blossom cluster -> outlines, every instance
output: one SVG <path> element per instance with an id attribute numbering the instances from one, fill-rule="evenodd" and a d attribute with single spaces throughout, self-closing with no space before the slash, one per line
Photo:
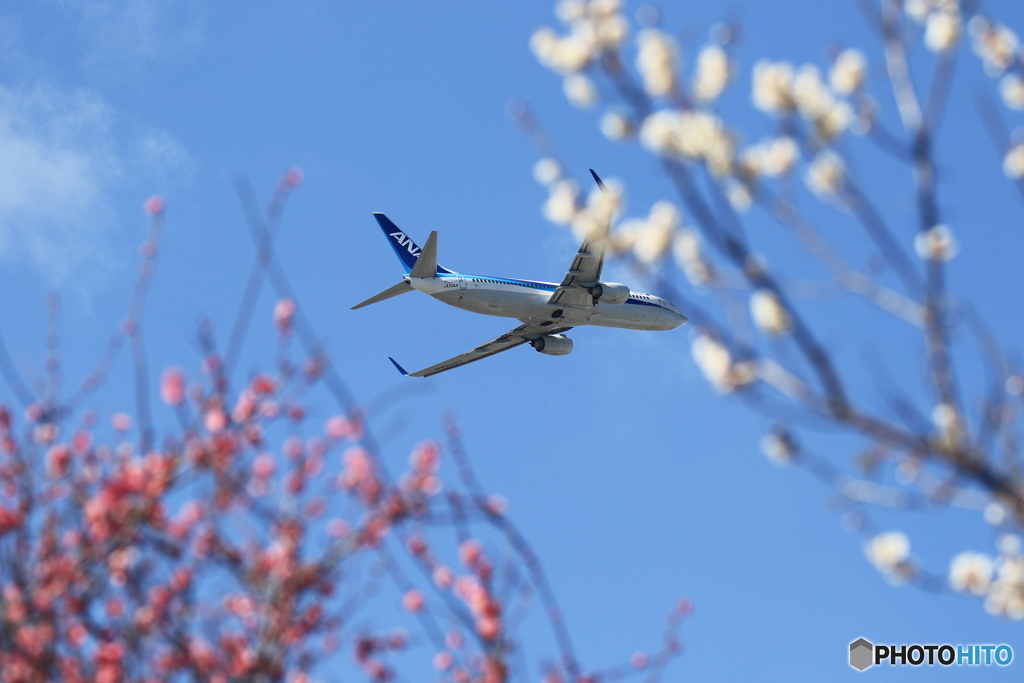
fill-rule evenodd
<path id="1" fill-rule="evenodd" d="M 689 86 L 684 81 L 679 47 L 672 36 L 652 22 L 637 33 L 635 66 L 640 92 L 648 105 L 639 105 L 636 96 L 625 96 L 624 106 L 614 105 L 600 118 L 600 130 L 611 140 L 626 141 L 636 137 L 645 148 L 663 158 L 706 167 L 736 211 L 747 211 L 757 198 L 759 181 L 789 176 L 806 153 L 809 159 L 805 180 L 810 189 L 825 200 L 839 197 L 847 172 L 841 156 L 829 149 L 847 130 L 865 134 L 873 124 L 876 105 L 865 93 L 867 62 L 862 52 L 849 48 L 835 55 L 826 77 L 818 67 L 807 63 L 797 68 L 788 63 L 763 60 L 754 65 L 751 98 L 757 109 L 786 120 L 783 133 L 746 147 L 715 110 L 715 104 L 734 76 L 736 64 L 730 53 L 731 30 L 719 25 L 711 31 L 711 41 L 699 49 Z M 574 106 L 591 107 L 600 99 L 592 74 L 601 73 L 619 90 L 630 79 L 625 64 L 625 30 L 614 33 L 617 39 L 604 41 L 586 37 L 602 33 L 593 26 L 605 21 L 629 27 L 616 2 L 559 2 L 555 13 L 569 29 L 563 36 L 548 26 L 536 31 L 530 43 L 542 64 L 565 77 L 565 92 Z M 569 225 L 580 215 L 579 188 L 571 179 L 563 178 L 556 162 L 544 159 L 535 175 L 551 192 L 543 213 L 552 222 Z M 637 258 L 650 263 L 666 253 L 663 223 L 646 221 L 649 231 L 636 231 L 641 222 L 633 221 L 615 242 L 628 250 L 634 233 L 641 236 Z M 706 269 L 684 257 L 691 265 L 683 267 L 699 281 L 706 279 Z M 682 236 L 677 254 L 693 253 L 691 238 Z M 798 120 L 806 121 L 806 131 L 795 125 Z M 575 220 L 577 229 L 586 220 Z"/>
<path id="2" fill-rule="evenodd" d="M 968 31 L 972 39 L 972 48 L 976 55 L 981 59 L 985 73 L 994 78 L 999 79 L 999 92 L 1004 105 L 1014 111 L 1024 111 L 1024 57 L 1016 33 L 1006 26 L 978 14 L 972 17 L 968 24 Z M 1003 171 L 1010 179 L 1017 180 L 1024 178 L 1024 146 L 1018 132 L 1005 153 L 1003 163 Z"/>
<path id="3" fill-rule="evenodd" d="M 1021 544 L 1019 538 L 1013 535 L 1004 535 L 998 540 L 999 554 L 994 558 L 982 553 L 966 552 L 957 555 L 951 562 L 949 574 L 949 584 L 955 590 L 983 597 L 986 610 L 993 615 L 1002 616 L 1018 621 L 1024 619 L 1024 558 L 1021 554 Z"/>
<path id="4" fill-rule="evenodd" d="M 531 41 L 531 48 L 540 61 L 564 77 L 563 85 L 565 93 L 570 102 L 581 108 L 592 106 L 597 100 L 597 92 L 593 83 L 584 72 L 606 50 L 614 50 L 626 40 L 629 30 L 628 23 L 621 13 L 619 0 L 561 0 L 556 7 L 556 15 L 568 29 L 567 34 L 561 36 L 548 26 L 534 32 Z"/>
<path id="5" fill-rule="evenodd" d="M 366 421 L 359 410 L 327 417 L 320 429 L 313 428 L 304 401 L 325 371 L 321 362 L 296 367 L 280 359 L 278 374 L 255 373 L 233 399 L 223 360 L 214 351 L 203 359 L 201 372 L 191 380 L 180 367 L 164 370 L 158 393 L 180 419 L 181 429 L 167 434 L 162 445 L 142 454 L 131 439 L 135 421 L 125 413 L 113 413 L 106 428 L 98 413 L 84 412 L 76 426 L 42 403 L 31 404 L 20 421 L 10 409 L 0 406 L 0 615 L 0 682 L 17 683 L 46 680 L 97 681 L 192 679 L 223 682 L 261 676 L 269 680 L 311 681 L 340 647 L 350 650 L 354 664 L 373 682 L 393 679 L 396 659 L 411 642 L 402 628 L 377 634 L 352 621 L 351 605 L 366 601 L 375 591 L 344 579 L 358 556 L 373 557 L 397 536 L 411 565 L 419 565 L 430 580 L 421 587 L 401 578 L 402 607 L 434 628 L 437 619 L 467 615 L 471 628 L 453 628 L 435 645 L 434 665 L 443 681 L 497 683 L 510 680 L 516 632 L 505 620 L 507 598 L 495 591 L 496 563 L 485 551 L 486 534 L 465 536 L 471 526 L 489 520 L 507 524 L 501 497 L 476 498 L 453 488 L 441 508 L 457 503 L 466 509 L 457 565 L 444 561 L 447 543 L 427 534 L 441 510 L 436 503 L 443 489 L 441 445 L 428 440 L 414 448 L 405 472 L 392 481 L 369 444 Z M 295 305 L 286 299 L 275 306 L 275 321 L 286 345 L 293 329 Z M 444 596 L 431 606 L 423 594 L 431 589 Z M 502 566 L 515 566 L 516 558 L 501 558 Z"/>
<path id="6" fill-rule="evenodd" d="M 254 372 L 236 385 L 230 355 L 219 352 L 209 322 L 201 324 L 197 345 L 203 354 L 196 373 L 170 366 L 160 376 L 161 421 L 177 425 L 157 435 L 148 401 L 137 401 L 137 415 L 117 411 L 105 416 L 81 405 L 97 391 L 110 367 L 109 354 L 74 397 L 66 400 L 53 391 L 14 393 L 26 404 L 21 415 L 0 402 L 0 682 L 201 680 L 219 683 L 253 679 L 309 683 L 348 660 L 369 680 L 381 683 L 396 678 L 400 658 L 421 638 L 405 629 L 412 613 L 430 645 L 439 680 L 460 683 L 502 683 L 529 673 L 512 660 L 532 595 L 543 594 L 548 620 L 565 630 L 553 593 L 533 552 L 506 516 L 504 499 L 483 494 L 461 453 L 456 484 L 446 489 L 441 444 L 427 440 L 414 447 L 405 470 L 394 477 L 376 446 L 365 411 L 337 391 L 342 382 L 316 344 L 294 359 L 302 311 L 293 296 L 283 296 L 273 305 L 272 320 L 279 336 L 275 372 Z M 142 249 L 142 282 L 152 278 L 165 205 L 156 197 L 144 205 L 154 224 Z M 563 649 L 549 674 L 576 681 L 595 680 Z M 391 578 L 397 598 L 392 618 L 402 625 L 382 631 L 371 626 L 387 612 L 381 575 Z M 143 288 L 137 286 L 123 334 L 139 339 Z M 280 182 L 270 209 L 279 212 L 286 195 L 302 181 L 301 171 L 292 170 Z M 679 652 L 673 623 L 668 643 L 654 657 L 658 671 Z M 460 567 L 446 560 L 453 512 Z M 47 360 L 48 387 L 60 387 L 60 363 Z M 515 552 L 492 560 L 485 548 L 496 540 Z M 319 423 L 310 416 L 322 410 L 322 399 L 342 408 Z M 523 584 L 517 593 L 498 596 L 496 580 Z M 407 568 L 424 568 L 426 580 L 409 579 Z M 442 596 L 434 605 L 424 597 L 432 589 Z M 458 624 L 440 636 L 439 622 Z M 613 210 L 597 199 L 592 212 Z M 146 377 L 144 363 L 135 364 L 140 379 Z M 449 427 L 450 444 L 457 440 L 457 427 Z"/>
<path id="7" fill-rule="evenodd" d="M 924 40 L 927 48 L 933 52 L 940 53 L 947 52 L 955 48 L 962 32 L 963 19 L 959 0 L 907 0 L 904 4 L 904 9 L 907 15 L 916 22 L 924 26 L 925 34 Z"/>
<path id="8" fill-rule="evenodd" d="M 951 559 L 946 580 L 951 590 L 982 598 L 986 610 L 992 615 L 1005 617 L 1017 621 L 1024 619 L 1024 557 L 1021 553 L 1021 543 L 1018 535 L 1004 534 L 998 538 L 998 554 L 994 557 L 988 554 L 970 551 L 961 552 Z M 896 530 L 872 536 L 865 545 L 865 552 L 871 562 L 892 582 L 902 584 L 914 578 L 920 570 L 911 556 L 910 543 L 906 535 Z"/>
<path id="9" fill-rule="evenodd" d="M 862 8 L 878 40 L 877 58 L 849 45 L 827 45 L 824 64 L 760 58 L 751 69 L 750 105 L 766 116 L 769 129 L 747 139 L 727 114 L 735 100 L 721 98 L 739 71 L 736 26 L 716 25 L 690 57 L 648 4 L 638 10 L 635 38 L 591 47 L 573 73 L 588 78 L 586 106 L 604 105 L 598 122 L 604 137 L 651 153 L 675 197 L 629 216 L 621 207 L 624 190 L 616 185 L 609 250 L 672 299 L 685 302 L 693 323 L 690 349 L 695 366 L 717 393 L 739 395 L 761 411 L 783 415 L 761 442 L 761 450 L 775 465 L 797 464 L 828 484 L 849 507 L 843 524 L 864 536 L 866 558 L 893 583 L 939 584 L 983 598 L 989 613 L 1019 619 L 1024 615 L 1020 555 L 1013 540 L 1002 539 L 998 558 L 968 552 L 956 557 L 948 575 L 932 576 L 910 556 L 910 542 L 902 532 L 874 533 L 863 509 L 869 505 L 923 509 L 950 505 L 983 512 L 987 521 L 1010 532 L 1024 523 L 1018 454 L 1020 374 L 977 320 L 972 325 L 992 371 L 1005 379 L 1005 391 L 984 392 L 985 401 L 968 401 L 953 363 L 958 299 L 947 290 L 946 265 L 961 247 L 944 215 L 941 148 L 936 141 L 951 89 L 957 51 L 973 49 L 1007 109 L 1024 112 L 1024 52 L 1014 31 L 987 15 L 988 8 L 958 0 L 906 0 Z M 902 419 L 894 420 L 856 398 L 857 380 L 831 348 L 830 334 L 815 330 L 817 314 L 797 301 L 825 301 L 851 294 L 922 331 L 922 351 L 935 395 L 922 410 L 895 398 Z M 552 158 L 538 162 L 534 176 L 549 190 L 543 213 L 551 221 L 583 233 L 596 223 L 592 196 L 584 202 L 577 185 Z M 903 166 L 914 190 L 917 225 L 905 231 L 903 215 L 887 216 L 865 157 L 854 155 L 853 143 L 862 141 Z M 847 468 L 796 444 L 789 410 L 866 441 Z M 756 247 L 778 239 L 744 214 L 756 206 L 759 217 L 784 229 L 828 275 L 824 280 L 770 266 Z M 1001 157 L 1003 171 L 1024 194 L 1024 128 L 1006 135 L 1001 111 L 977 107 Z M 839 236 L 803 204 L 804 189 L 857 228 Z M 534 50 L 543 65 L 562 73 L 536 46 L 557 33 L 548 27 L 534 35 Z M 1013 442 L 1004 460 L 988 453 L 997 432 Z M 882 117 L 876 97 L 887 89 L 898 117 Z M 931 65 L 928 88 L 915 83 L 919 59 Z M 853 243 L 861 234 L 868 241 L 868 257 Z M 568 21 L 570 40 L 585 11 Z M 711 298 L 722 313 L 704 308 Z M 584 99 L 567 92 L 579 107 Z M 895 483 L 885 480 L 890 466 Z"/>

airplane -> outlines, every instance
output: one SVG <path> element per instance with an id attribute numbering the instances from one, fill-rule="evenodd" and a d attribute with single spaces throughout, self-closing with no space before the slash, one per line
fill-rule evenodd
<path id="1" fill-rule="evenodd" d="M 432 231 L 422 249 L 404 232 L 382 213 L 373 213 L 375 218 L 407 272 L 401 282 L 354 306 L 354 310 L 415 290 L 454 307 L 481 314 L 518 319 L 522 324 L 501 336 L 458 356 L 410 374 L 392 358 L 388 358 L 403 376 L 427 377 L 474 362 L 527 343 L 539 352 L 560 357 L 573 351 L 573 341 L 563 333 L 575 327 L 589 325 L 639 330 L 662 331 L 676 329 L 689 320 L 674 304 L 654 295 L 632 291 L 624 284 L 600 281 L 610 227 L 610 220 L 594 227 L 582 243 L 561 283 L 462 274 L 437 265 L 437 231 Z M 592 169 L 592 175 L 602 192 L 608 189 Z"/>

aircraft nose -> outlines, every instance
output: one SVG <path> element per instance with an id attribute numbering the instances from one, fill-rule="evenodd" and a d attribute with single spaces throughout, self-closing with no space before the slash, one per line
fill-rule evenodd
<path id="1" fill-rule="evenodd" d="M 658 318 L 659 323 L 664 326 L 665 330 L 675 329 L 688 322 L 688 318 L 680 312 L 665 307 L 661 311 Z"/>

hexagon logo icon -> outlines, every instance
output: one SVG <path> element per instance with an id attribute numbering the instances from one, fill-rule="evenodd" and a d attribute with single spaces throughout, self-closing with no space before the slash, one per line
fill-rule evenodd
<path id="1" fill-rule="evenodd" d="M 850 666 L 861 672 L 873 665 L 873 644 L 862 637 L 850 643 L 849 662 Z"/>

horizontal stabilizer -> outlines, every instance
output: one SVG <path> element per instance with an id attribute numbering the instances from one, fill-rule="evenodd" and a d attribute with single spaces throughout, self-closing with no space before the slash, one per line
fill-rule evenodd
<path id="1" fill-rule="evenodd" d="M 437 231 L 432 231 L 429 236 L 425 245 L 410 272 L 410 277 L 419 278 L 433 278 L 437 276 Z"/>
<path id="2" fill-rule="evenodd" d="M 406 279 L 403 281 L 376 295 L 352 307 L 352 310 L 358 309 L 414 290 Z"/>

